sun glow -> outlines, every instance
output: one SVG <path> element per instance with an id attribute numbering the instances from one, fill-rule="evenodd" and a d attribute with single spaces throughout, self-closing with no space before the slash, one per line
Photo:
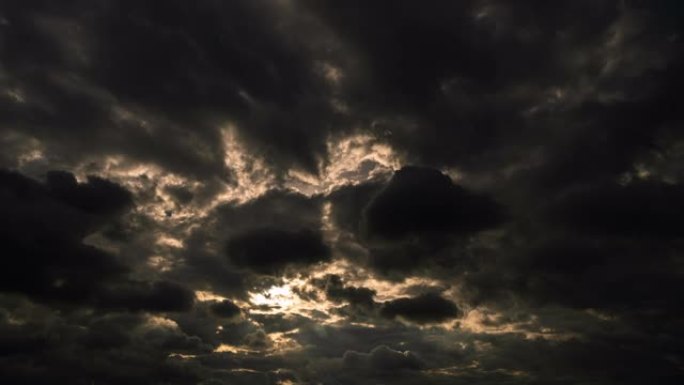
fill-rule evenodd
<path id="1" fill-rule="evenodd" d="M 287 317 L 293 317 L 300 316 L 316 320 L 321 323 L 326 324 L 334 324 L 342 320 L 342 317 L 331 311 L 337 307 L 336 304 L 329 301 L 323 296 L 312 294 L 317 290 L 308 279 L 298 278 L 294 278 L 280 285 L 274 285 L 264 290 L 257 292 L 250 292 L 248 302 L 253 307 L 248 311 L 252 314 L 281 314 Z"/>
<path id="2" fill-rule="evenodd" d="M 250 293 L 249 298 L 250 303 L 258 307 L 263 307 L 275 310 L 278 312 L 284 312 L 293 308 L 302 302 L 301 298 L 295 293 L 294 293 L 290 284 L 285 284 L 281 286 L 275 285 L 262 292 L 256 293 Z"/>

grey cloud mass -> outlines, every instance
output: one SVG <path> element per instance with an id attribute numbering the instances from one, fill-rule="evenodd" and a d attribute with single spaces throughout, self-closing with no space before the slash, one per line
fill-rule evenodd
<path id="1" fill-rule="evenodd" d="M 676 0 L 443 1 L 439 0 L 169 0 L 25 0 L 0 2 L 0 382 L 4 384 L 193 384 L 212 385 L 245 384 L 597 384 L 679 384 L 684 382 L 684 141 L 681 91 L 684 87 L 684 4 Z"/>

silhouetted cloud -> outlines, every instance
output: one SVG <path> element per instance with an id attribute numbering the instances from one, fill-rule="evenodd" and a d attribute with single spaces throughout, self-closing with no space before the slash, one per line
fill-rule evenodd
<path id="1" fill-rule="evenodd" d="M 417 323 L 430 323 L 441 322 L 458 317 L 463 314 L 456 304 L 438 295 L 429 293 L 411 298 L 401 298 L 383 303 L 382 307 L 380 311 L 383 316 L 391 318 L 397 317 L 401 317 Z"/>
<path id="2" fill-rule="evenodd" d="M 215 316 L 226 318 L 230 318 L 240 314 L 240 308 L 232 302 L 228 300 L 223 300 L 223 301 L 215 303 L 210 306 L 210 310 Z"/>
<path id="3" fill-rule="evenodd" d="M 502 222 L 504 215 L 500 206 L 489 198 L 471 193 L 453 183 L 450 178 L 436 170 L 413 167 L 406 167 L 396 172 L 385 188 L 369 202 L 364 212 L 364 225 L 369 237 L 377 237 L 391 239 L 401 238 L 414 235 L 466 234 L 496 226 Z"/>
<path id="4" fill-rule="evenodd" d="M 330 252 L 324 243 L 320 233 L 305 230 L 291 231 L 267 228 L 254 230 L 230 239 L 227 245 L 227 251 L 232 262 L 241 267 L 248 267 L 258 272 L 267 273 L 273 272 L 283 268 L 288 264 L 314 263 L 328 259 Z"/>

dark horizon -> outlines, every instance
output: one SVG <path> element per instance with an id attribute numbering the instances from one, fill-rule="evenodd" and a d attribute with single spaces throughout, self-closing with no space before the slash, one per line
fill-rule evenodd
<path id="1" fill-rule="evenodd" d="M 675 0 L 570 0 L 546 1 L 460 0 L 168 0 L 7 0 L 0 3 L 0 378 L 1 384 L 287 385 L 392 384 L 631 385 L 684 383 L 684 109 L 683 3 Z"/>

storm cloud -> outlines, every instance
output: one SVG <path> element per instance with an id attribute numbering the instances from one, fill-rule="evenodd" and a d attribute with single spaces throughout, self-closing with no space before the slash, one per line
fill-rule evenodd
<path id="1" fill-rule="evenodd" d="M 604 0 L 553 1 L 268 0 L 198 1 L 26 0 L 0 3 L 0 379 L 11 384 L 563 384 L 679 384 L 683 378 L 684 145 L 681 90 L 684 86 L 683 7 L 678 1 Z"/>

